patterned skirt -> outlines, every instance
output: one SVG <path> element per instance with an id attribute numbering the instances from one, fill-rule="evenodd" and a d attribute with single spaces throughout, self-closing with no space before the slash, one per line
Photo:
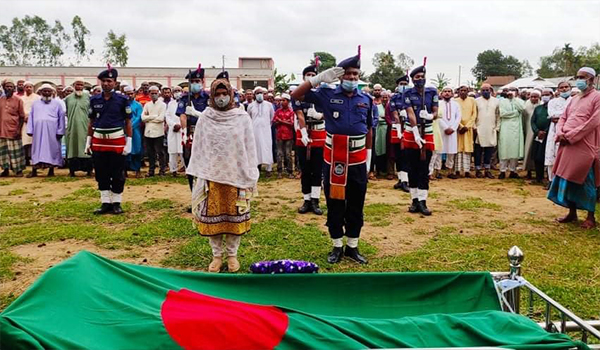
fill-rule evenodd
<path id="1" fill-rule="evenodd" d="M 249 231 L 251 226 L 250 217 L 250 203 L 245 191 L 229 185 L 214 182 L 198 180 L 204 183 L 195 185 L 192 198 L 192 211 L 194 216 L 194 220 L 201 236 L 213 236 L 223 234 L 228 234 L 241 235 Z"/>
<path id="2" fill-rule="evenodd" d="M 592 166 L 583 184 L 577 184 L 569 181 L 558 176 L 555 176 L 550 187 L 547 198 L 559 205 L 568 208 L 570 203 L 575 204 L 577 209 L 584 210 L 590 212 L 594 212 L 595 210 L 597 190 L 595 186 L 594 170 Z"/>

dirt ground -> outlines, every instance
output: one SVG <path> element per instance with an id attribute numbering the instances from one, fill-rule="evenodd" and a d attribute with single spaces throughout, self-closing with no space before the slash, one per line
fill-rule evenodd
<path id="1" fill-rule="evenodd" d="M 437 233 L 456 233 L 470 235 L 485 232 L 488 226 L 509 224 L 512 232 L 532 232 L 543 230 L 543 226 L 527 225 L 527 218 L 549 221 L 564 213 L 563 209 L 549 202 L 545 197 L 546 193 L 542 187 L 529 185 L 527 181 L 475 179 L 444 179 L 431 182 L 429 206 L 435 213 L 429 217 L 406 213 L 410 201 L 409 195 L 391 188 L 396 181 L 388 180 L 370 181 L 365 205 L 384 204 L 392 206 L 392 212 L 383 219 L 373 222 L 366 221 L 361 236 L 377 247 L 379 256 L 396 255 L 418 248 Z M 140 264 L 158 265 L 170 252 L 169 244 L 157 244 L 151 247 L 132 247 L 128 250 L 118 249 L 102 249 L 87 241 L 65 240 L 63 241 L 22 245 L 11 248 L 10 252 L 27 259 L 17 263 L 13 268 L 15 279 L 2 283 L 0 294 L 20 294 L 46 269 L 82 250 L 92 251 L 107 257 Z M 45 182 L 41 177 L 36 179 L 18 178 L 0 178 L 0 200 L 14 203 L 30 201 L 46 202 L 60 199 L 79 189 L 86 187 L 96 188 L 94 179 L 87 178 L 71 182 Z M 275 217 L 279 212 L 279 207 L 294 210 L 302 204 L 299 180 L 285 179 L 259 183 L 259 202 L 261 213 L 265 217 Z M 186 207 L 189 202 L 189 191 L 186 185 L 175 183 L 160 183 L 151 185 L 125 186 L 124 202 L 141 203 L 151 199 L 167 199 Z M 295 215 L 295 220 L 301 223 L 316 223 L 326 232 L 325 216 L 308 215 Z M 474 198 L 481 199 L 486 206 L 472 209 L 458 208 L 456 201 L 467 201 Z M 66 171 L 60 169 L 58 176 L 66 176 Z"/>

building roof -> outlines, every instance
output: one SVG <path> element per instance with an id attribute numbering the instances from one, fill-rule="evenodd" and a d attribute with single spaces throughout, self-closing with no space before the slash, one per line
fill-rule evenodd
<path id="1" fill-rule="evenodd" d="M 494 86 L 499 86 L 508 84 L 516 80 L 515 76 L 490 76 L 483 82 Z"/>
<path id="2" fill-rule="evenodd" d="M 557 84 L 549 80 L 535 76 L 527 77 L 518 79 L 502 86 L 501 89 L 508 88 L 510 86 L 514 86 L 520 89 L 525 88 L 534 88 L 538 86 L 556 88 Z"/>

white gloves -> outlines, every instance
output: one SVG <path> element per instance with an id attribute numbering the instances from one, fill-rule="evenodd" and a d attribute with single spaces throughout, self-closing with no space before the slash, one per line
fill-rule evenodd
<path id="1" fill-rule="evenodd" d="M 317 112 L 315 108 L 313 107 L 312 107 L 307 110 L 307 116 L 315 120 L 321 120 L 323 117 L 322 113 Z"/>
<path id="2" fill-rule="evenodd" d="M 196 110 L 193 106 L 187 106 L 185 110 L 185 114 L 191 116 L 200 117 L 201 113 L 201 112 Z"/>
<path id="3" fill-rule="evenodd" d="M 91 136 L 87 136 L 86 139 L 86 143 L 85 148 L 84 150 L 85 154 L 91 155 L 92 151 L 91 150 L 92 137 Z"/>
<path id="4" fill-rule="evenodd" d="M 131 153 L 132 145 L 132 138 L 130 137 L 126 137 L 126 144 L 121 155 L 126 156 Z"/>
<path id="5" fill-rule="evenodd" d="M 339 78 L 344 75 L 344 68 L 338 67 L 333 67 L 324 71 L 313 77 L 309 78 L 309 80 L 313 88 L 317 88 L 321 83 L 332 83 Z"/>
<path id="6" fill-rule="evenodd" d="M 301 135 L 301 140 L 305 147 L 306 146 L 307 146 L 310 141 L 306 128 L 302 128 L 300 129 Z"/>
<path id="7" fill-rule="evenodd" d="M 427 121 L 433 120 L 433 114 L 428 113 L 426 110 L 421 110 L 419 114 L 419 117 L 424 120 L 429 120 Z"/>
<path id="8" fill-rule="evenodd" d="M 401 124 L 394 124 L 393 127 L 394 128 L 397 130 L 398 138 L 401 139 L 402 139 L 403 135 L 402 128 L 401 129 Z"/>
<path id="9" fill-rule="evenodd" d="M 367 177 L 370 169 L 370 167 L 372 156 L 372 149 L 367 149 L 367 160 L 366 167 Z"/>
<path id="10" fill-rule="evenodd" d="M 412 132 L 414 136 L 415 141 L 419 147 L 420 148 L 424 147 L 422 146 L 427 142 L 423 139 L 422 139 L 419 133 L 418 127 L 413 127 L 412 130 Z"/>

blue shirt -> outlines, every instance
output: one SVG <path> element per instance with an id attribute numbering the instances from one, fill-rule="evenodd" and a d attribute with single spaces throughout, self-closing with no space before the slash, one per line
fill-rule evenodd
<path id="1" fill-rule="evenodd" d="M 90 97 L 90 109 L 89 117 L 93 119 L 93 128 L 98 128 L 102 129 L 115 128 L 119 127 L 124 128 L 125 124 L 125 120 L 131 118 L 131 110 L 129 98 L 121 94 L 112 93 L 109 99 L 105 101 L 103 94 Z"/>
<path id="2" fill-rule="evenodd" d="M 141 124 L 142 122 L 141 117 L 143 110 L 142 104 L 134 100 L 130 102 L 132 114 L 132 147 L 131 154 L 142 154 L 142 137 Z"/>
<path id="3" fill-rule="evenodd" d="M 205 110 L 208 105 L 209 95 L 204 91 L 200 91 L 198 98 L 193 98 L 192 94 L 192 104 L 197 111 L 201 112 Z M 179 100 L 177 109 L 176 114 L 180 116 L 185 113 L 185 110 L 187 106 L 190 95 L 185 95 Z M 187 126 L 196 125 L 198 117 L 186 115 L 187 119 Z"/>
<path id="4" fill-rule="evenodd" d="M 418 125 L 421 121 L 419 115 L 423 105 L 422 99 L 422 95 L 417 89 L 413 87 L 405 91 L 402 96 L 402 109 L 406 109 L 412 107 L 415 114 L 417 121 Z M 425 91 L 425 108 L 428 113 L 433 113 L 433 107 L 437 107 L 439 98 L 438 96 L 437 89 L 429 87 L 426 87 L 424 93 Z M 433 121 L 426 121 L 426 123 L 430 123 Z M 399 109 L 398 107 L 396 104 L 396 108 Z"/>
<path id="5" fill-rule="evenodd" d="M 346 96 L 340 86 L 334 89 L 326 88 L 320 88 L 308 91 L 305 96 L 305 102 L 310 103 L 314 103 L 316 107 L 320 109 L 323 114 L 325 121 L 325 128 L 328 133 L 354 136 L 367 134 L 373 125 L 373 119 L 378 117 L 377 109 L 373 107 L 372 98 L 358 90 L 355 91 L 351 97 Z"/>

